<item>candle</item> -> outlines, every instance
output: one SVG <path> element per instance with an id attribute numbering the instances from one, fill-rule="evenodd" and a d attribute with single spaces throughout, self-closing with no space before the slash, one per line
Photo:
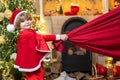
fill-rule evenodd
<path id="1" fill-rule="evenodd" d="M 43 0 L 39 0 L 40 2 L 40 22 L 44 23 L 42 22 L 44 22 L 43 17 Z"/>
<path id="2" fill-rule="evenodd" d="M 43 16 L 43 4 L 42 0 L 40 0 L 40 17 Z"/>
<path id="3" fill-rule="evenodd" d="M 102 0 L 103 8 L 103 13 L 107 13 L 109 11 L 108 6 L 109 8 L 108 4 L 108 0 Z"/>

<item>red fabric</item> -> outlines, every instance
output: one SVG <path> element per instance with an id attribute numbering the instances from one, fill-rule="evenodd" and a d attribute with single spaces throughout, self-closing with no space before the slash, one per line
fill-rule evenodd
<path id="1" fill-rule="evenodd" d="M 37 50 L 41 52 L 45 52 L 46 51 L 46 52 L 50 52 L 49 48 L 45 41 L 55 41 L 56 40 L 56 36 L 55 35 L 40 35 L 40 34 L 37 34 L 36 37 L 37 38 Z M 45 45 L 45 46 L 41 46 L 41 45 Z M 46 46 L 46 47 L 45 47 Z"/>
<path id="2" fill-rule="evenodd" d="M 9 23 L 10 24 L 14 24 L 16 16 L 21 12 L 23 11 L 19 9 L 15 9 L 17 10 L 13 11 L 13 15 L 12 13 Z"/>
<path id="3" fill-rule="evenodd" d="M 120 66 L 116 66 L 117 71 L 117 75 L 119 75 L 120 77 Z"/>
<path id="4" fill-rule="evenodd" d="M 58 41 L 53 41 L 53 43 L 51 44 L 53 44 L 55 49 L 60 52 L 64 52 L 65 48 L 63 47 L 65 47 L 62 40 Z"/>
<path id="5" fill-rule="evenodd" d="M 27 72 L 32 72 L 37 70 L 41 67 L 41 63 L 46 55 L 47 52 L 50 52 L 48 47 L 45 41 L 43 36 L 41 35 L 35 34 L 37 33 L 33 30 L 23 30 L 25 31 L 21 31 L 17 42 L 17 55 L 16 60 L 14 66 L 16 68 L 20 71 Z M 51 35 L 54 37 L 50 40 L 54 40 L 55 39 L 55 35 Z M 39 48 L 37 49 L 42 51 L 41 52 L 37 51 L 36 48 Z M 51 39 L 47 39 L 45 40 L 49 40 Z"/>
<path id="6" fill-rule="evenodd" d="M 79 10 L 79 6 L 77 6 L 71 5 L 71 10 L 72 14 L 77 14 L 77 13 Z"/>
<path id="7" fill-rule="evenodd" d="M 46 43 L 44 37 L 43 39 L 43 35 L 42 37 L 39 33 L 37 36 L 36 34 L 37 44 L 37 50 L 40 51 L 45 51 L 50 52 L 48 45 Z M 41 45 L 42 45 L 42 46 L 41 47 Z M 46 47 L 45 48 L 45 46 L 46 46 Z"/>
<path id="8" fill-rule="evenodd" d="M 88 50 L 101 54 L 114 57 L 115 58 L 119 58 L 120 60 L 120 7 L 118 8 L 117 8 L 93 20 L 82 26 L 71 31 L 67 33 L 68 37 L 68 39 L 71 43 L 72 42 L 77 45 Z M 56 44 L 60 44 L 63 45 L 62 42 L 59 41 L 58 43 L 56 42 L 53 44 L 58 47 L 55 48 L 57 49 L 60 47 Z M 64 48 L 63 46 L 62 48 Z"/>
<path id="9" fill-rule="evenodd" d="M 77 15 L 77 14 L 79 10 L 79 6 L 77 6 L 71 5 L 71 11 L 67 12 L 65 12 L 65 15 Z"/>
<path id="10" fill-rule="evenodd" d="M 47 41 L 55 41 L 56 40 L 56 36 L 54 35 L 43 35 L 43 36 L 46 42 Z"/>
<path id="11" fill-rule="evenodd" d="M 26 72 L 26 79 L 29 80 L 44 80 L 44 70 L 42 65 L 41 68 L 39 70 L 32 72 Z"/>

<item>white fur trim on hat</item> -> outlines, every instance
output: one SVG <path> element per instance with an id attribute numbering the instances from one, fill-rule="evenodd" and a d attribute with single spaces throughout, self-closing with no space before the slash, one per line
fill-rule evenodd
<path id="1" fill-rule="evenodd" d="M 7 31 L 12 32 L 16 29 L 15 28 L 14 25 L 10 24 L 8 24 L 7 27 Z"/>
<path id="2" fill-rule="evenodd" d="M 19 12 L 16 16 L 14 22 L 14 26 L 19 15 L 23 13 L 28 13 L 26 11 L 23 11 Z"/>
<path id="3" fill-rule="evenodd" d="M 25 12 L 26 14 L 26 11 L 22 11 L 18 13 L 15 17 L 13 24 L 9 23 L 7 26 L 7 31 L 12 32 L 16 29 L 15 28 L 14 26 L 16 22 L 16 20 L 20 14 L 24 13 Z"/>

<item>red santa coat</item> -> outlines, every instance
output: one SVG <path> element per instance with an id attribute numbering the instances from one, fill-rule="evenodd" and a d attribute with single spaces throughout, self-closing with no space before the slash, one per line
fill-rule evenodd
<path id="1" fill-rule="evenodd" d="M 20 71 L 25 72 L 32 72 L 37 70 L 41 67 L 41 63 L 45 57 L 46 55 L 47 57 L 47 53 L 50 52 L 50 51 L 47 44 L 46 45 L 46 41 L 52 41 L 56 40 L 56 36 L 54 35 L 50 35 L 42 36 L 39 34 L 38 34 L 33 30 L 23 30 L 25 31 L 21 31 L 18 38 L 17 43 L 17 55 L 16 60 L 14 66 L 16 68 Z"/>

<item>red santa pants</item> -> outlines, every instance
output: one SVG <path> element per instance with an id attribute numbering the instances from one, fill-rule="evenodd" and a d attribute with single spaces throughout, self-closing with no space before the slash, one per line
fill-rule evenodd
<path id="1" fill-rule="evenodd" d="M 26 72 L 26 79 L 29 80 L 44 80 L 44 72 L 43 65 L 40 66 L 42 67 L 38 70 L 33 72 Z"/>

